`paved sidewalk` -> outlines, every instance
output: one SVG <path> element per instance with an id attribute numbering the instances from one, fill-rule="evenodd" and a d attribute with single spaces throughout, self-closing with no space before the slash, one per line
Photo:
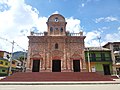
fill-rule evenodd
<path id="1" fill-rule="evenodd" d="M 60 90 L 120 90 L 120 84 L 113 84 L 109 85 L 109 84 L 95 85 L 91 84 L 93 85 L 89 84 L 91 85 L 0 85 L 0 90 L 57 90 L 55 89 Z"/>
<path id="2" fill-rule="evenodd" d="M 107 84 L 120 84 L 120 79 L 115 79 L 115 81 L 85 81 L 71 82 L 0 82 L 0 85 L 95 85 L 93 84 L 97 85 L 98 83 L 98 85 L 102 84 L 100 85 Z"/>
<path id="3" fill-rule="evenodd" d="M 91 81 L 93 82 L 89 81 L 85 82 L 86 81 L 76 82 L 0 82 L 0 90 L 57 90 L 55 89 L 60 90 L 120 90 L 120 79 L 116 79 L 115 81 Z"/>

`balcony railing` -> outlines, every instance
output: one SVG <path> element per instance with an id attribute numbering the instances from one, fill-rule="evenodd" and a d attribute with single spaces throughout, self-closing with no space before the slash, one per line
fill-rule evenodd
<path id="1" fill-rule="evenodd" d="M 46 34 L 42 33 L 39 33 L 31 32 L 31 36 L 44 36 Z"/>
<path id="2" fill-rule="evenodd" d="M 48 34 L 48 32 L 39 33 L 31 32 L 31 36 L 47 36 Z M 83 36 L 83 32 L 76 33 L 72 33 L 66 32 L 66 36 Z"/>
<path id="3" fill-rule="evenodd" d="M 113 60 L 109 57 L 101 58 L 102 57 L 98 57 L 92 58 L 94 57 L 89 57 L 91 62 L 102 62 L 107 61 L 111 62 Z M 86 60 L 88 60 L 88 57 L 86 57 Z"/>
<path id="4" fill-rule="evenodd" d="M 81 33 L 68 33 L 67 36 L 82 36 Z"/>

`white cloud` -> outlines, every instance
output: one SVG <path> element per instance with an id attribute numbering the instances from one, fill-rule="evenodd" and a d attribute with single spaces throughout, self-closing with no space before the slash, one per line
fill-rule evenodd
<path id="1" fill-rule="evenodd" d="M 14 40 L 17 44 L 26 49 L 28 48 L 28 41 L 27 36 L 29 35 L 30 31 L 35 30 L 37 32 L 42 32 L 47 31 L 47 24 L 46 24 L 48 17 L 38 17 L 39 11 L 38 13 L 37 9 L 36 9 L 29 5 L 25 4 L 24 0 L 5 0 L 1 0 L 5 3 L 9 6 L 10 6 L 10 8 L 9 10 L 5 10 L 1 12 L 0 13 L 0 37 L 6 38 L 11 41 L 13 41 Z M 99 46 L 99 42 L 97 38 L 102 33 L 99 31 L 105 29 L 103 30 L 110 28 L 108 27 L 103 27 L 98 29 L 101 29 L 98 31 L 96 31 L 88 32 L 84 34 L 86 37 L 85 42 L 85 46 Z M 80 25 L 81 23 L 79 19 L 76 19 L 72 17 L 65 18 L 67 23 L 66 30 L 67 30 L 71 32 L 77 33 L 82 30 Z M 7 42 L 6 40 L 0 39 L 0 49 L 8 51 L 11 51 L 11 43 Z M 109 35 L 106 36 L 106 40 L 108 40 L 108 38 L 112 38 L 117 35 L 116 34 L 112 34 L 115 36 Z M 21 50 L 18 46 L 15 45 L 14 50 L 14 51 Z M 113 21 L 117 19 L 111 18 L 106 18 L 109 21 L 109 20 Z M 98 20 L 99 22 L 105 18 Z M 55 11 L 55 13 L 58 13 L 58 11 Z M 119 26 L 118 31 L 120 28 Z"/>
<path id="2" fill-rule="evenodd" d="M 39 17 L 39 18 L 36 22 L 36 27 L 38 28 L 39 32 L 42 32 L 47 31 L 47 24 L 46 24 L 48 17 Z"/>
<path id="3" fill-rule="evenodd" d="M 25 49 L 29 48 L 28 47 L 28 41 L 27 37 L 30 33 L 31 30 L 35 29 L 35 31 L 42 32 L 47 31 L 47 24 L 46 24 L 48 17 L 38 17 L 39 12 L 37 11 L 38 10 L 29 5 L 25 4 L 24 0 L 2 0 L 2 1 L 0 0 L 0 4 L 1 2 L 5 4 L 6 4 L 10 7 L 9 10 L 0 11 L 0 37 L 6 38 L 10 41 L 12 42 L 13 40 L 18 44 Z M 80 28 L 80 20 L 76 19 L 75 19 L 72 17 L 68 18 L 66 18 L 67 24 L 67 30 L 71 31 L 71 32 L 75 31 L 73 32 L 79 32 Z M 0 44 L 0 49 L 4 50 L 12 52 L 11 51 L 11 43 L 7 42 L 7 41 L 0 38 L 0 42 L 3 42 L 1 43 Z M 18 50 L 22 50 L 15 45 L 14 50 L 14 51 Z M 58 13 L 58 11 L 54 12 L 57 13 Z M 2 8 L 4 8 L 3 6 Z"/>
<path id="4" fill-rule="evenodd" d="M 96 2 L 101 0 L 79 0 L 81 1 L 79 7 L 83 7 L 87 6 L 90 2 Z"/>
<path id="5" fill-rule="evenodd" d="M 101 36 L 103 32 L 102 30 L 106 30 L 110 28 L 111 27 L 101 27 L 103 28 L 98 28 L 98 31 L 93 31 L 85 33 L 86 38 L 85 39 L 85 46 L 88 47 L 94 47 L 98 46 L 96 47 L 100 46 L 101 43 L 101 46 L 105 45 L 107 42 L 120 42 L 120 27 L 118 27 L 118 32 L 114 33 L 109 34 L 111 33 L 104 35 L 106 36 L 101 37 Z M 99 41 L 98 37 L 100 37 L 100 43 Z"/>
<path id="6" fill-rule="evenodd" d="M 107 22 L 113 21 L 117 21 L 119 20 L 115 17 L 111 17 L 113 16 L 109 17 L 106 17 L 105 20 Z"/>
<path id="7" fill-rule="evenodd" d="M 110 27 L 102 27 L 101 29 L 105 30 L 110 29 Z"/>
<path id="8" fill-rule="evenodd" d="M 72 17 L 68 18 L 66 18 L 67 26 L 66 25 L 66 30 L 72 32 L 77 32 L 81 31 L 80 20 L 76 19 L 75 19 Z"/>
<path id="9" fill-rule="evenodd" d="M 118 27 L 119 32 L 120 31 L 120 27 Z"/>
<path id="10" fill-rule="evenodd" d="M 52 14 L 60 14 L 58 13 L 60 12 L 56 11 Z"/>
<path id="11" fill-rule="evenodd" d="M 105 42 L 120 42 L 120 27 L 118 27 L 118 31 L 114 33 L 109 34 L 111 33 L 106 34 L 106 36 L 104 38 Z"/>
<path id="12" fill-rule="evenodd" d="M 109 34 L 108 33 L 105 37 L 105 41 L 108 42 L 118 42 L 116 41 L 120 42 L 120 32 L 117 33 Z"/>
<path id="13" fill-rule="evenodd" d="M 115 21 L 119 21 L 118 18 L 111 16 L 107 17 L 101 17 L 96 19 L 95 21 L 96 23 L 103 22 L 110 22 Z"/>
<path id="14" fill-rule="evenodd" d="M 81 6 L 84 7 L 85 5 L 83 2 Z"/>
<path id="15" fill-rule="evenodd" d="M 31 27 L 36 26 L 36 22 L 38 19 L 38 14 L 37 10 L 33 8 L 29 5 L 26 5 L 24 1 L 25 0 L 2 0 L 2 3 L 6 4 L 11 7 L 9 8 L 11 9 L 0 12 L 0 36 L 6 38 L 10 40 L 10 41 L 15 40 L 15 42 L 20 43 L 19 45 L 22 47 L 27 49 L 28 44 L 27 46 L 28 41 L 27 38 L 26 36 L 29 34 L 30 31 L 30 28 L 33 28 Z M 12 45 L 11 44 L 1 43 L 0 47 L 1 46 L 0 50 L 1 49 L 6 50 L 8 51 L 11 51 L 11 49 L 12 48 L 8 47 Z M 1 40 L 0 38 L 0 42 L 3 42 L 2 38 Z M 26 39 L 27 41 L 25 41 Z M 8 46 L 6 45 L 10 45 Z M 16 50 L 16 47 L 15 48 Z"/>
<path id="16" fill-rule="evenodd" d="M 98 18 L 94 21 L 97 23 L 101 22 L 101 21 L 105 19 L 102 17 L 99 18 Z"/>
<path id="17" fill-rule="evenodd" d="M 100 37 L 101 32 L 97 31 L 93 31 L 85 33 L 86 38 L 85 39 L 85 46 L 88 47 L 92 47 L 99 46 L 99 41 L 98 37 Z"/>
<path id="18" fill-rule="evenodd" d="M 101 32 L 104 32 L 104 30 L 107 30 L 111 28 L 109 27 L 103 27 L 96 29 Z"/>

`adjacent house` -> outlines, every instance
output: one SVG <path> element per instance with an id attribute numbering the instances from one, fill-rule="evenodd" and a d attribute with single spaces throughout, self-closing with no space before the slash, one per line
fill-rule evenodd
<path id="1" fill-rule="evenodd" d="M 110 42 L 106 43 L 103 47 L 107 48 L 113 51 L 110 53 L 112 54 L 113 66 L 113 73 L 115 74 L 119 74 L 120 76 L 120 42 Z"/>
<path id="2" fill-rule="evenodd" d="M 8 52 L 0 50 L 0 76 L 7 76 L 9 72 L 10 64 L 10 55 L 12 55 Z M 11 72 L 9 73 L 12 73 L 22 71 L 22 63 L 21 65 L 22 62 L 18 60 L 13 59 L 11 65 Z"/>
<path id="3" fill-rule="evenodd" d="M 0 57 L 6 59 L 10 60 L 10 57 L 11 53 L 4 51 L 0 50 Z"/>
<path id="4" fill-rule="evenodd" d="M 4 76 L 8 75 L 9 66 L 9 62 L 8 59 L 5 59 L 0 57 L 0 76 Z"/>
<path id="5" fill-rule="evenodd" d="M 0 76 L 4 76 L 8 75 L 9 66 L 10 64 L 9 63 L 10 57 L 10 53 L 5 51 L 0 50 Z"/>
<path id="6" fill-rule="evenodd" d="M 89 47 L 85 48 L 85 60 L 87 65 L 85 66 L 87 66 L 87 70 L 90 72 L 96 72 L 101 73 L 105 75 L 109 75 L 112 74 L 112 70 L 113 72 L 112 68 L 112 64 L 111 51 L 110 49 L 98 47 Z"/>

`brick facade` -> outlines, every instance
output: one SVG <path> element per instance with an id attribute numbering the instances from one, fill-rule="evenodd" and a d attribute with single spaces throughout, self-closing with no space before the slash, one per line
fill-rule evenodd
<path id="1" fill-rule="evenodd" d="M 38 62 L 39 70 L 36 72 L 52 72 L 53 66 L 53 61 L 56 60 L 60 60 L 60 68 L 61 68 L 60 72 L 72 72 L 74 71 L 74 67 L 73 62 L 75 60 L 79 60 L 80 64 L 78 64 L 81 72 L 85 71 L 86 70 L 86 66 L 84 56 L 84 42 L 85 36 L 82 35 L 82 32 L 78 33 L 72 33 L 66 32 L 66 26 L 67 22 L 66 22 L 64 17 L 62 15 L 58 14 L 52 14 L 48 19 L 47 24 L 48 28 L 47 32 L 41 33 L 37 33 L 31 32 L 31 34 L 32 35 L 28 36 L 29 40 L 28 53 L 27 70 L 27 71 L 34 72 L 33 68 L 36 68 L 35 64 L 34 66 L 33 64 L 35 60 L 39 61 L 40 59 L 40 62 Z"/>

